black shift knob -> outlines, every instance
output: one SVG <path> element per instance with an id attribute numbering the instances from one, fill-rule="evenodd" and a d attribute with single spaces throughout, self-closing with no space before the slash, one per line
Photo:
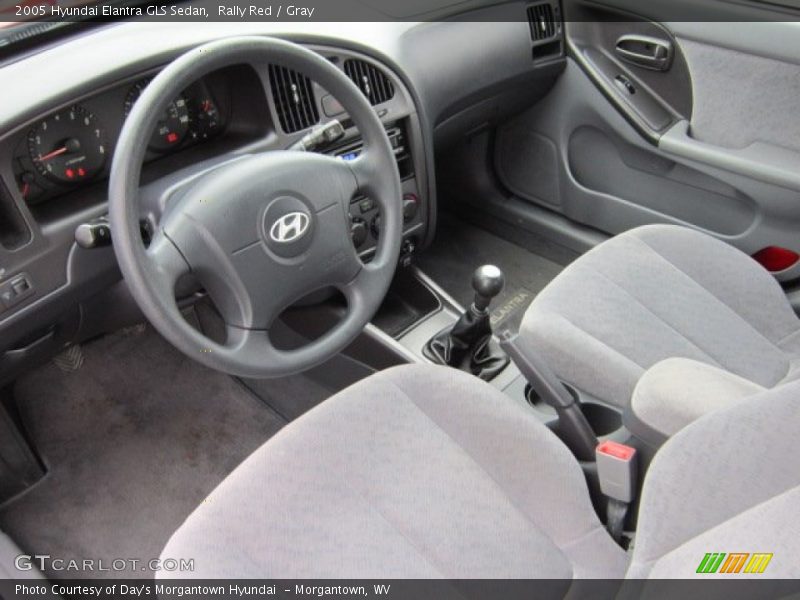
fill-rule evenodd
<path id="1" fill-rule="evenodd" d="M 497 267 L 493 265 L 483 265 L 474 272 L 472 279 L 472 286 L 475 292 L 474 306 L 477 310 L 482 312 L 487 309 L 492 299 L 498 295 L 503 289 L 505 280 L 502 271 Z"/>

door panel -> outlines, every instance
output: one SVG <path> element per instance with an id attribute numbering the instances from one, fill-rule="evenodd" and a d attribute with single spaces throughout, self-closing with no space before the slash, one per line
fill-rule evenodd
<path id="1" fill-rule="evenodd" d="M 590 126 L 581 126 L 572 133 L 568 145 L 568 166 L 577 182 L 584 187 L 628 201 L 680 221 L 691 222 L 704 229 L 728 236 L 742 235 L 756 219 L 756 207 L 753 201 L 734 187 L 696 170 L 627 143 L 613 134 Z M 597 156 L 604 156 L 604 161 L 598 161 Z M 700 204 L 704 210 L 697 210 Z"/>
<path id="2" fill-rule="evenodd" d="M 646 223 L 677 223 L 701 229 L 726 240 L 750 254 L 768 246 L 779 246 L 800 252 L 800 53 L 795 53 L 800 27 L 794 23 L 656 23 L 630 16 L 611 4 L 625 0 L 605 0 L 607 6 L 575 0 L 565 5 L 565 14 L 581 16 L 566 26 L 571 57 L 566 71 L 547 98 L 498 130 L 495 142 L 495 166 L 500 182 L 518 198 L 550 208 L 576 222 L 613 234 Z M 799 263 L 775 275 L 783 281 L 800 277 Z M 796 36 L 788 49 L 774 42 L 792 30 Z M 753 3 L 753 10 L 763 15 L 765 5 Z M 736 4 L 739 16 L 749 5 Z"/>

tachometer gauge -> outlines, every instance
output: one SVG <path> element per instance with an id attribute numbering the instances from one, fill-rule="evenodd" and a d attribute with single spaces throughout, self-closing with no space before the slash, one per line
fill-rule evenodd
<path id="1" fill-rule="evenodd" d="M 186 99 L 181 95 L 172 101 L 167 107 L 158 122 L 149 143 L 149 149 L 155 152 L 162 153 L 180 145 L 189 131 L 190 119 Z M 129 114 L 134 104 L 150 81 L 146 79 L 138 82 L 132 86 L 126 97 L 124 107 L 126 116 Z"/>
<path id="2" fill-rule="evenodd" d="M 40 123 L 28 134 L 28 148 L 33 164 L 44 176 L 61 183 L 74 183 L 90 179 L 102 169 L 106 161 L 106 148 L 104 131 L 95 116 L 82 107 L 77 105 L 51 116 Z"/>

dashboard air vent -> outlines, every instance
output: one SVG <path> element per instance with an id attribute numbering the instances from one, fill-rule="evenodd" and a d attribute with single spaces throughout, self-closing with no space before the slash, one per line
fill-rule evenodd
<path id="1" fill-rule="evenodd" d="M 319 114 L 313 92 L 311 81 L 301 74 L 283 67 L 269 65 L 269 75 L 273 98 L 280 124 L 285 133 L 293 133 L 310 127 L 319 122 Z"/>
<path id="2" fill-rule="evenodd" d="M 527 13 L 531 34 L 533 41 L 539 41 L 548 39 L 554 37 L 557 33 L 557 26 L 552 5 L 548 3 L 531 5 L 527 9 Z"/>
<path id="3" fill-rule="evenodd" d="M 356 85 L 368 99 L 373 106 L 380 104 L 387 101 L 393 97 L 395 92 L 393 85 L 387 76 L 376 67 L 364 61 L 351 59 L 344 62 L 344 70 L 346 74 Z"/>

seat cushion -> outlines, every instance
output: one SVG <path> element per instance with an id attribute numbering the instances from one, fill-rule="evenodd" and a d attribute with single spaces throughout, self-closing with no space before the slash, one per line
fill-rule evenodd
<path id="1" fill-rule="evenodd" d="M 723 578 L 731 576 L 720 571 L 715 575 L 696 572 L 706 553 L 764 553 L 773 555 L 763 574 L 739 572 L 736 577 L 762 577 L 792 579 L 800 577 L 800 456 L 796 449 L 800 433 L 800 382 L 792 382 L 755 395 L 751 399 L 702 417 L 673 436 L 656 455 L 648 470 L 641 497 L 635 547 L 627 576 L 635 578 Z M 792 597 L 770 591 L 770 596 L 749 592 L 748 597 Z M 731 588 L 723 588 L 717 597 L 730 598 Z M 639 597 L 653 597 L 643 592 Z M 792 592 L 798 592 L 796 583 Z"/>
<path id="2" fill-rule="evenodd" d="M 161 558 L 195 558 L 193 577 L 296 578 L 553 578 L 620 577 L 627 567 L 626 554 L 611 541 L 592 509 L 583 473 L 570 452 L 530 411 L 474 377 L 446 367 L 417 365 L 394 368 L 374 375 L 336 395 L 286 427 L 238 467 L 188 518 L 166 546 Z"/>
<path id="3" fill-rule="evenodd" d="M 542 291 L 528 309 L 521 325 L 521 339 L 542 354 L 562 380 L 605 401 L 623 407 L 629 403 L 634 386 L 645 370 L 669 357 L 687 358 L 716 366 L 767 388 L 796 377 L 800 343 L 800 323 L 776 280 L 756 262 L 737 249 L 706 234 L 678 226 L 654 225 L 637 228 L 604 242 L 575 261 Z"/>

